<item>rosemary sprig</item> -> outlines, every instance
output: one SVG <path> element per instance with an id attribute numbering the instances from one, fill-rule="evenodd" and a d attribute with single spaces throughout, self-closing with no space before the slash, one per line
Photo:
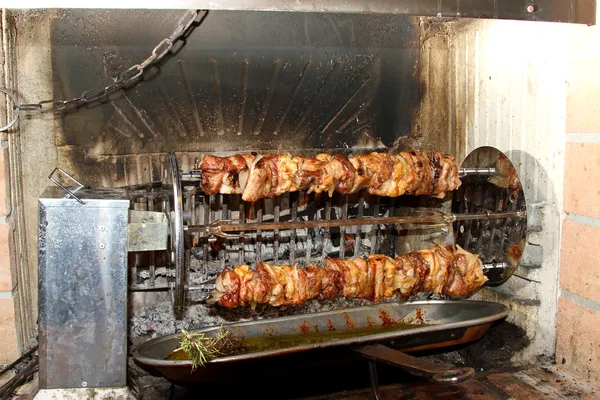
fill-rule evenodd
<path id="1" fill-rule="evenodd" d="M 180 347 L 174 351 L 184 351 L 189 357 L 192 362 L 192 369 L 196 370 L 199 366 L 203 366 L 210 361 L 220 356 L 230 354 L 236 350 L 239 346 L 239 340 L 227 330 L 221 326 L 216 335 L 207 337 L 204 333 L 190 333 L 182 329 L 182 336 L 180 342 Z"/>

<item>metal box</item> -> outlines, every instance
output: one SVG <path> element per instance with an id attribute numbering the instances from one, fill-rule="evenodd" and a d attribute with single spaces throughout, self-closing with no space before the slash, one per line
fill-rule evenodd
<path id="1" fill-rule="evenodd" d="M 39 341 L 40 385 L 41 389 L 96 387 L 117 387 L 126 385 L 127 348 L 127 271 L 128 211 L 130 203 L 124 191 L 109 189 L 81 189 L 76 192 L 85 204 L 69 197 L 59 187 L 51 187 L 44 192 L 39 201 Z"/>

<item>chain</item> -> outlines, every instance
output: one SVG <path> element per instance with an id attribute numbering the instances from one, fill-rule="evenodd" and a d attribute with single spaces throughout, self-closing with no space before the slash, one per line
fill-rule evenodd
<path id="1" fill-rule="evenodd" d="M 141 77 L 144 72 L 150 65 L 159 61 L 167 55 L 173 47 L 175 42 L 185 35 L 193 24 L 199 22 L 206 15 L 200 10 L 188 10 L 180 19 L 176 28 L 171 35 L 164 39 L 155 46 L 151 53 L 151 55 L 141 62 L 126 69 L 119 74 L 113 77 L 113 83 L 107 86 L 94 88 L 83 92 L 80 96 L 68 100 L 54 99 L 41 101 L 37 103 L 23 104 L 15 105 L 14 107 L 16 114 L 20 111 L 37 111 L 43 113 L 60 112 L 64 110 L 68 107 L 75 107 L 98 101 L 104 99 L 116 90 L 128 87 Z"/>

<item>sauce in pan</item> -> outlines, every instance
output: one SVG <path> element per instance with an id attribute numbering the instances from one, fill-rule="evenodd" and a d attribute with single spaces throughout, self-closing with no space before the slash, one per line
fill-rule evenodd
<path id="1" fill-rule="evenodd" d="M 269 350 L 281 349 L 299 346 L 329 342 L 345 339 L 365 336 L 396 331 L 407 330 L 430 325 L 430 324 L 390 323 L 379 326 L 363 327 L 338 330 L 314 331 L 307 331 L 302 333 L 285 335 L 265 335 L 257 337 L 244 337 L 239 350 L 233 354 L 239 354 L 256 353 Z M 174 351 L 166 358 L 169 360 L 185 360 L 189 359 L 188 355 L 183 351 Z"/>

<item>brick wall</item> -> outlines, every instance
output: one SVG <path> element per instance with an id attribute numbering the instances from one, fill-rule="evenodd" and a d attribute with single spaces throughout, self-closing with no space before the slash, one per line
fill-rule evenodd
<path id="1" fill-rule="evenodd" d="M 11 259 L 11 238 L 9 221 L 10 207 L 9 163 L 8 138 L 7 134 L 1 134 L 0 139 L 0 365 L 13 361 L 19 356 L 19 350 L 15 314 L 15 304 L 16 274 L 14 270 L 14 264 Z M 7 86 L 6 66 L 7 58 L 3 48 L 0 52 L 0 86 Z M 4 100 L 0 105 L 0 112 L 2 123 L 6 123 L 6 108 Z M 5 28 L 2 24 L 5 19 L 2 11 L 0 15 L 3 19 L 0 23 L 0 38 L 4 41 Z"/>
<path id="2" fill-rule="evenodd" d="M 14 297 L 13 295 L 16 284 L 11 266 L 9 238 L 9 226 L 7 223 L 8 197 L 9 191 L 6 177 L 8 172 L 8 151 L 2 148 L 0 151 L 0 364 L 5 364 L 11 361 L 18 357 L 18 350 L 16 330 Z"/>
<path id="3" fill-rule="evenodd" d="M 600 256 L 598 252 L 600 248 L 600 38 L 600 27 L 574 27 L 567 76 L 568 89 L 567 104 L 564 203 L 564 217 L 562 231 L 559 310 L 556 361 L 565 369 L 594 385 L 600 385 Z"/>

